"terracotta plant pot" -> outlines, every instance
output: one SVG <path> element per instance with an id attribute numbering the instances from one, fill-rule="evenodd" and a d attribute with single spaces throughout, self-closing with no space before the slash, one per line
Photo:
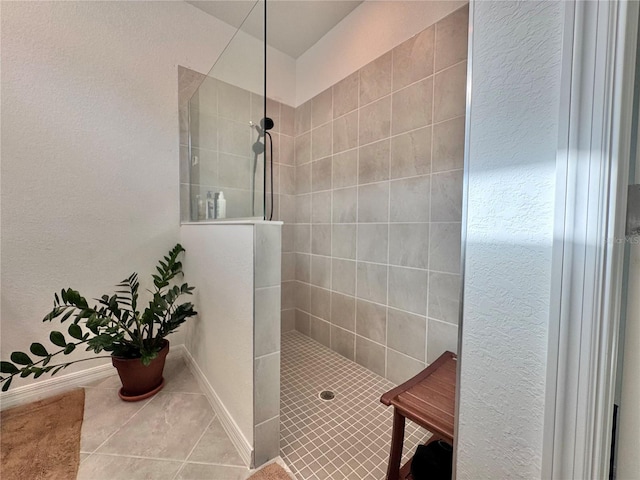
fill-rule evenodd
<path id="1" fill-rule="evenodd" d="M 169 341 L 165 340 L 163 348 L 159 352 L 157 357 L 147 366 L 143 365 L 139 358 L 129 359 L 116 357 L 112 357 L 112 363 L 117 370 L 123 386 L 118 393 L 121 399 L 125 401 L 139 401 L 150 397 L 162 389 L 164 385 L 163 371 L 167 354 L 169 350 Z"/>

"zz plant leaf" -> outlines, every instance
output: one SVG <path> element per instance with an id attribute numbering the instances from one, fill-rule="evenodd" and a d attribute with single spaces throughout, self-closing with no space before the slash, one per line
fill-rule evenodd
<path id="1" fill-rule="evenodd" d="M 62 332 L 54 329 L 49 333 L 49 340 L 54 348 L 48 348 L 38 341 L 31 344 L 30 353 L 39 358 L 33 359 L 26 353 L 19 351 L 11 353 L 10 361 L 1 361 L 0 366 L 0 381 L 3 391 L 8 390 L 15 376 L 38 378 L 45 374 L 54 375 L 73 364 L 94 358 L 83 358 L 55 364 L 60 355 L 72 355 L 79 345 L 87 346 L 85 350 L 96 353 L 107 352 L 114 356 L 126 358 L 138 358 L 145 365 L 149 364 L 163 347 L 165 338 L 189 318 L 197 314 L 192 303 L 181 301 L 184 295 L 192 295 L 194 288 L 185 283 L 178 283 L 177 279 L 183 275 L 180 257 L 186 250 L 178 243 L 158 263 L 150 281 L 153 286 L 150 292 L 150 297 L 144 309 L 138 307 L 143 303 L 139 297 L 140 285 L 137 273 L 132 274 L 117 284 L 116 294 L 105 294 L 96 299 L 93 306 L 76 290 L 68 288 L 54 294 L 53 309 L 44 316 L 43 321 L 65 323 L 66 332 L 73 340 L 69 342 Z"/>

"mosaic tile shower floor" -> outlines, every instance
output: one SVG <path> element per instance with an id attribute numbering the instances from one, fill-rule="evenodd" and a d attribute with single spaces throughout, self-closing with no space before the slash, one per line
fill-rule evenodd
<path id="1" fill-rule="evenodd" d="M 386 407 L 379 402 L 380 396 L 395 386 L 391 382 L 330 350 L 297 331 L 283 333 L 281 349 L 281 455 L 299 480 L 381 480 L 385 478 L 392 428 L 393 412 L 391 407 Z M 417 444 L 422 442 L 430 435 L 426 431 L 407 421 L 403 457 L 403 463 L 414 450 Z M 335 399 L 328 401 L 320 399 L 319 395 L 322 390 L 330 390 L 335 393 Z"/>

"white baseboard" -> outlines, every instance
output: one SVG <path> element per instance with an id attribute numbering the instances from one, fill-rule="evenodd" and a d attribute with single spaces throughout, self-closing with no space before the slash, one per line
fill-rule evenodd
<path id="1" fill-rule="evenodd" d="M 62 393 L 69 390 L 87 385 L 88 383 L 103 379 L 115 373 L 114 367 L 109 363 L 79 371 L 42 380 L 35 383 L 14 388 L 0 394 L 0 409 L 4 409 L 24 404 Z"/>
<path id="2" fill-rule="evenodd" d="M 48 397 L 59 394 L 72 389 L 85 386 L 92 382 L 106 378 L 116 373 L 116 371 L 110 362 L 109 363 L 67 374 L 40 380 L 35 383 L 23 386 L 13 388 L 5 392 L 0 392 L 0 409 L 2 410 L 42 399 Z M 183 344 L 170 348 L 169 357 L 184 357 L 186 350 Z"/>
<path id="3" fill-rule="evenodd" d="M 182 345 L 182 350 L 185 362 L 192 373 L 196 378 L 199 384 L 226 432 L 239 453 L 246 466 L 253 467 L 253 449 L 251 445 L 244 436 L 239 427 L 233 419 L 208 381 L 202 371 L 186 348 Z"/>

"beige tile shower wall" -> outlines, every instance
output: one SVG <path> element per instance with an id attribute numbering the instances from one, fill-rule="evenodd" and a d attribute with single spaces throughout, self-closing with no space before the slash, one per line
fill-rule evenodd
<path id="1" fill-rule="evenodd" d="M 294 121 L 295 201 L 287 207 L 288 221 L 294 218 L 293 239 L 283 240 L 295 252 L 282 267 L 295 282 L 283 288 L 283 305 L 290 300 L 295 306 L 295 328 L 349 358 L 398 384 L 419 371 L 446 350 L 456 351 L 460 280 L 460 246 L 468 13 L 466 5 L 297 108 Z"/>
<path id="2" fill-rule="evenodd" d="M 283 221 L 282 234 L 281 274 L 282 278 L 281 289 L 281 327 L 282 331 L 294 330 L 295 307 L 293 294 L 295 282 L 295 258 L 293 238 L 296 199 L 295 194 L 294 137 L 294 108 L 290 106 L 268 99 L 267 104 L 267 116 L 274 120 L 274 127 L 271 133 L 273 140 L 273 159 L 274 163 L 273 180 L 274 199 L 273 206 L 273 219 Z M 270 195 L 267 195 L 267 213 L 270 213 L 271 207 Z M 267 180 L 271 179 L 268 165 L 267 174 Z M 270 185 L 267 185 L 267 192 L 271 191 Z"/>

